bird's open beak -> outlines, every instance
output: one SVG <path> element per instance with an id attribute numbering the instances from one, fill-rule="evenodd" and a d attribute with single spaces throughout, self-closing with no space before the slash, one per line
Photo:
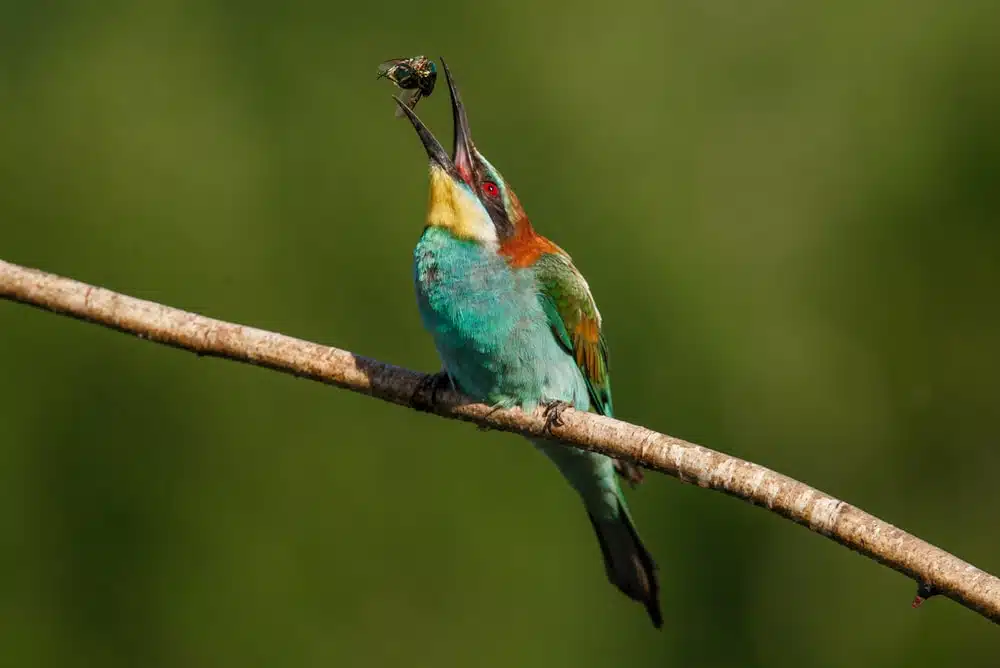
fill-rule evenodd
<path id="1" fill-rule="evenodd" d="M 474 150 L 465 109 L 453 77 L 446 63 L 442 57 L 441 62 L 448 83 L 452 105 L 454 130 L 454 154 L 450 157 L 428 128 L 410 108 L 398 98 L 394 98 L 402 111 L 407 115 L 423 144 L 432 164 L 440 168 L 454 178 L 464 181 L 469 187 L 474 188 L 473 179 L 473 154 Z"/>
<path id="2" fill-rule="evenodd" d="M 448 154 L 437 139 L 415 113 L 402 101 L 397 97 L 393 97 L 401 110 L 406 114 L 417 133 L 430 159 L 431 165 L 439 168 L 457 180 L 462 178 Z"/>
<path id="3" fill-rule="evenodd" d="M 453 111 L 454 141 L 454 152 L 452 158 L 452 162 L 463 179 L 470 187 L 474 187 L 472 178 L 473 154 L 474 146 L 472 141 L 466 112 L 454 79 L 444 59 L 440 58 L 441 63 L 448 83 Z"/>

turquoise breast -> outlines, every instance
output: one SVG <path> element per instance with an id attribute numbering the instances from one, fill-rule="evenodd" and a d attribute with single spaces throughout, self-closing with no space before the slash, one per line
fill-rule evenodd
<path id="1" fill-rule="evenodd" d="M 480 401 L 507 406 L 519 405 L 530 411 L 539 403 L 557 400 L 567 401 L 584 410 L 589 409 L 589 398 L 584 380 L 572 357 L 558 344 L 539 301 L 536 280 L 532 268 L 514 269 L 494 249 L 475 242 L 454 239 L 446 230 L 428 226 L 414 250 L 414 273 L 419 311 L 425 327 L 431 334 L 444 366 L 463 392 Z"/>

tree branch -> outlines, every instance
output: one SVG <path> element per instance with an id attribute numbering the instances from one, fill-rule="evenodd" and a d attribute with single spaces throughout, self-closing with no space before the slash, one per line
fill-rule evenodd
<path id="1" fill-rule="evenodd" d="M 713 489 L 766 508 L 916 580 L 921 598 L 940 593 L 1000 624 L 1000 580 L 938 548 L 851 505 L 767 468 L 629 423 L 584 412 L 565 410 L 560 424 L 547 434 L 541 409 L 530 415 L 517 409 L 495 410 L 450 391 L 441 391 L 431 411 L 441 416 L 535 437 L 550 438 L 610 456 L 632 460 L 644 466 L 709 489 Z M 24 303 L 192 352 L 257 365 L 366 394 L 400 405 L 410 405 L 426 375 L 336 349 L 267 331 L 216 320 L 50 274 L 0 261 L 0 298 Z"/>

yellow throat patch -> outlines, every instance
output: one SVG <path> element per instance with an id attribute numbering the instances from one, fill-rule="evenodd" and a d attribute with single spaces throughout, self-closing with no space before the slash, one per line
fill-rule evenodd
<path id="1" fill-rule="evenodd" d="M 447 229 L 455 238 L 472 240 L 483 242 L 497 242 L 496 231 L 488 213 L 482 205 L 468 189 L 454 181 L 448 173 L 440 167 L 432 165 L 430 169 L 430 183 L 427 220 L 428 225 Z"/>

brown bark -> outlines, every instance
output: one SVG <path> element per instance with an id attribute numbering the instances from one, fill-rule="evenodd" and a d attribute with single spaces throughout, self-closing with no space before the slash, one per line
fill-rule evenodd
<path id="1" fill-rule="evenodd" d="M 485 427 L 558 440 L 582 448 L 629 460 L 688 482 L 725 493 L 766 508 L 916 580 L 923 594 L 940 593 L 1000 624 L 1000 580 L 942 550 L 847 503 L 762 466 L 632 424 L 570 409 L 561 413 L 561 423 L 546 434 L 542 409 L 527 415 L 517 409 L 497 411 L 447 390 L 442 390 L 431 410 L 440 416 L 472 422 Z M 0 261 L 0 297 L 59 313 L 192 352 L 248 363 L 315 380 L 407 406 L 427 376 L 334 348 L 254 328 L 216 320 L 53 275 Z"/>

